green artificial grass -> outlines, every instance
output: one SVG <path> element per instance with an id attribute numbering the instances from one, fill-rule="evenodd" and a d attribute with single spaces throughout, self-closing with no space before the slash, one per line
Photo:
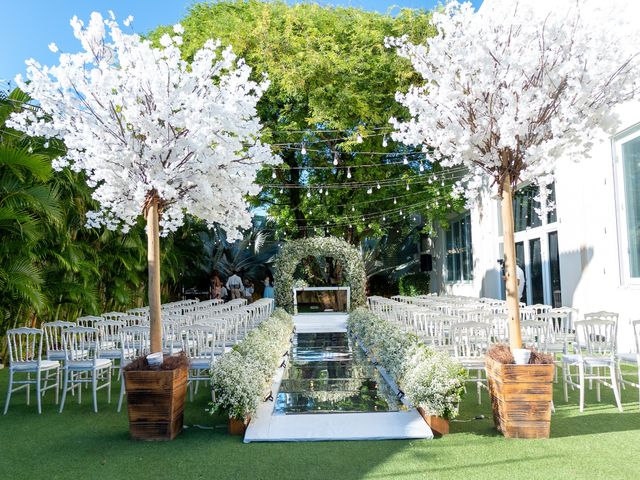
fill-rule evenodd
<path id="1" fill-rule="evenodd" d="M 624 413 L 617 412 L 611 389 L 603 389 L 602 403 L 595 402 L 595 391 L 588 393 L 585 413 L 578 412 L 578 391 L 571 392 L 569 404 L 563 402 L 561 384 L 557 384 L 555 391 L 556 411 L 552 418 L 551 438 L 547 440 L 512 440 L 501 437 L 494 429 L 487 394 L 483 391 L 483 404 L 478 407 L 475 392 L 470 388 L 461 410 L 460 421 L 452 423 L 450 435 L 436 440 L 243 444 L 240 438 L 227 435 L 225 419 L 206 413 L 207 393 L 202 388 L 194 403 L 187 402 L 185 416 L 186 430 L 173 442 L 137 442 L 129 439 L 126 409 L 120 414 L 116 413 L 118 387 L 114 388 L 112 403 L 106 404 L 106 392 L 100 392 L 99 414 L 93 413 L 88 390 L 79 406 L 71 396 L 62 414 L 58 414 L 51 391 L 43 401 L 43 415 L 38 415 L 34 404 L 26 407 L 24 393 L 14 394 L 8 414 L 0 417 L 0 479 L 7 479 L 178 479 L 397 479 L 427 478 L 486 479 L 575 479 L 579 478 L 636 479 L 640 477 L 640 411 L 637 389 L 623 391 Z M 6 394 L 8 371 L 0 369 L 0 394 L 3 401 Z M 481 420 L 472 420 L 481 413 L 486 418 Z M 202 425 L 212 429 L 200 429 L 193 425 Z"/>

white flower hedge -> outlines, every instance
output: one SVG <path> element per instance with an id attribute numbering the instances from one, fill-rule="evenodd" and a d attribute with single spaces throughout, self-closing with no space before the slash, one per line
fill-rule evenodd
<path id="1" fill-rule="evenodd" d="M 212 370 L 212 382 L 215 398 L 212 404 L 211 413 L 218 412 L 224 412 L 228 417 L 243 420 L 255 414 L 260 400 L 267 392 L 274 373 L 280 364 L 284 354 L 289 348 L 293 325 L 292 317 L 282 309 L 277 309 L 272 316 L 247 335 L 245 339 L 237 345 L 229 352 L 222 355 L 214 364 Z"/>
<path id="2" fill-rule="evenodd" d="M 452 419 L 456 417 L 463 392 L 466 375 L 463 367 L 445 352 L 438 352 L 427 347 L 414 335 L 404 333 L 394 324 L 377 316 L 367 309 L 359 308 L 351 313 L 348 320 L 348 328 L 393 378 L 406 397 L 414 406 L 423 408 L 427 414 Z"/>
<path id="3" fill-rule="evenodd" d="M 349 285 L 351 292 L 351 308 L 364 306 L 366 302 L 366 273 L 361 253 L 357 248 L 342 239 L 334 237 L 313 237 L 290 241 L 284 244 L 274 263 L 274 275 L 276 283 L 275 295 L 277 305 L 291 312 L 293 308 L 293 298 L 292 289 L 294 285 L 294 274 L 297 266 L 306 256 L 332 257 L 341 263 L 345 282 Z"/>

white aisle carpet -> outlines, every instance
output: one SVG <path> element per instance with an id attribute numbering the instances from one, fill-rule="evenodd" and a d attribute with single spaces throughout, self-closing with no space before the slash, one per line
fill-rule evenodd
<path id="1" fill-rule="evenodd" d="M 415 409 L 395 412 L 352 413 L 336 414 L 301 414 L 295 415 L 273 414 L 274 402 L 262 402 L 256 414 L 251 420 L 244 437 L 244 443 L 263 441 L 303 441 L 348 440 L 411 439 L 432 439 L 434 434 Z M 294 317 L 296 331 L 301 333 L 346 331 L 347 314 L 326 313 L 324 314 L 301 314 Z M 275 398 L 285 369 L 280 368 L 274 378 L 272 389 Z"/>

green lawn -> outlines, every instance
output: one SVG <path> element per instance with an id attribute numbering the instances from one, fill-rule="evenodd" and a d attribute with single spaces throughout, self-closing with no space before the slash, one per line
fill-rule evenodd
<path id="1" fill-rule="evenodd" d="M 525 479 L 625 478 L 634 479 L 640 478 L 640 412 L 637 391 L 628 389 L 623 393 L 625 412 L 621 414 L 615 409 L 611 392 L 603 390 L 602 404 L 595 403 L 595 394 L 588 393 L 586 411 L 580 415 L 577 406 L 577 392 L 572 393 L 569 404 L 563 403 L 560 383 L 555 394 L 557 409 L 552 421 L 552 438 L 548 440 L 506 440 L 496 433 L 490 419 L 490 408 L 485 392 L 482 406 L 477 405 L 475 394 L 471 390 L 461 409 L 461 421 L 483 413 L 487 419 L 453 423 L 450 436 L 430 441 L 394 441 L 243 444 L 240 438 L 228 436 L 223 419 L 206 414 L 206 392 L 187 405 L 185 423 L 190 426 L 174 442 L 158 443 L 133 442 L 129 439 L 126 413 L 116 414 L 117 394 L 111 406 L 106 403 L 106 394 L 102 394 L 98 414 L 93 414 L 89 395 L 83 396 L 83 405 L 68 401 L 64 413 L 58 414 L 50 394 L 45 398 L 42 415 L 38 416 L 34 405 L 26 407 L 23 393 L 14 396 L 8 415 L 0 418 L 0 479 L 59 479 L 120 478 L 143 479 L 321 479 L 394 478 Z M 7 385 L 8 371 L 0 369 L 0 393 L 3 402 Z M 195 424 L 214 428 L 199 429 Z"/>

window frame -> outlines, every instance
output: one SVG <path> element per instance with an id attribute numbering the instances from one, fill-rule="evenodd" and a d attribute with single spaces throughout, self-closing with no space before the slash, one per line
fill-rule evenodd
<path id="1" fill-rule="evenodd" d="M 636 277 L 631 276 L 631 257 L 629 241 L 629 226 L 627 216 L 627 203 L 625 185 L 624 160 L 622 154 L 622 145 L 632 140 L 640 138 L 640 123 L 633 126 L 622 131 L 612 138 L 612 152 L 614 175 L 614 184 L 616 215 L 620 280 L 622 286 L 640 287 L 640 276 Z"/>
<path id="2" fill-rule="evenodd" d="M 448 227 L 444 232 L 444 259 L 443 266 L 445 271 L 443 277 L 444 283 L 449 285 L 460 284 L 470 284 L 474 282 L 473 237 L 471 217 L 471 212 L 467 211 L 462 214 L 450 219 Z M 455 243 L 456 237 L 454 229 L 454 224 L 457 228 L 461 246 Z M 452 249 L 459 250 L 453 254 L 449 254 L 449 237 L 452 241 Z M 456 270 L 456 259 L 451 255 L 457 255 L 459 265 Z M 464 273 L 468 266 L 468 278 L 464 278 Z M 453 272 L 451 272 L 449 266 L 451 262 L 454 266 Z M 462 228 L 463 220 L 466 224 L 466 230 Z M 464 250 L 459 249 L 464 248 Z"/>

